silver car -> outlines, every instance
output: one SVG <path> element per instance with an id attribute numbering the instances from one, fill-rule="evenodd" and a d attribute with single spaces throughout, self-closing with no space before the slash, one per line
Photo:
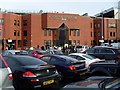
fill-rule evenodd
<path id="1" fill-rule="evenodd" d="M 13 77 L 12 79 L 12 74 L 11 70 L 8 66 L 1 54 L 0 55 L 0 90 L 15 90 L 12 83 Z"/>

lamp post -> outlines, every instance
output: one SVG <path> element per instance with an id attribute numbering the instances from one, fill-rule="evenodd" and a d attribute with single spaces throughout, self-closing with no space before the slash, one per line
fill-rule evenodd
<path id="1" fill-rule="evenodd" d="M 101 35 L 102 36 L 101 39 L 102 37 L 101 44 L 102 45 L 103 45 L 104 39 L 104 15 L 103 10 L 101 14 L 102 18 L 102 26 L 101 24 L 102 28 Z"/>

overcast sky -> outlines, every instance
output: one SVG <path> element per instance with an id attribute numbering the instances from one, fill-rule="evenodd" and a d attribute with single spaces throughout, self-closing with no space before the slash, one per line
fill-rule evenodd
<path id="1" fill-rule="evenodd" d="M 19 11 L 38 11 L 43 10 L 45 12 L 62 12 L 69 13 L 78 14 L 83 15 L 81 14 L 87 13 L 91 16 L 92 16 L 104 10 L 108 9 L 112 7 L 116 7 L 119 5 L 117 4 L 119 0 L 0 0 L 0 8 L 3 10 L 7 10 L 12 11 L 10 10 Z"/>

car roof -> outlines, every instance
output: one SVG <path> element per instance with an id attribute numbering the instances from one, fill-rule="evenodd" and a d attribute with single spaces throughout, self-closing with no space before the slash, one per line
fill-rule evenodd
<path id="1" fill-rule="evenodd" d="M 114 49 L 116 48 L 105 46 L 95 46 L 92 48 L 101 48 L 102 49 L 103 48 L 110 49 Z"/>
<path id="2" fill-rule="evenodd" d="M 70 53 L 72 54 L 68 54 L 71 55 L 87 55 L 83 53 Z"/>

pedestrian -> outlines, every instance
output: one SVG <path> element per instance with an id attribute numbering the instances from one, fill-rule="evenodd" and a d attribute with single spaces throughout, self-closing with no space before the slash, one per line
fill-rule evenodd
<path id="1" fill-rule="evenodd" d="M 37 45 L 37 49 L 40 49 L 40 47 L 41 46 Z"/>

